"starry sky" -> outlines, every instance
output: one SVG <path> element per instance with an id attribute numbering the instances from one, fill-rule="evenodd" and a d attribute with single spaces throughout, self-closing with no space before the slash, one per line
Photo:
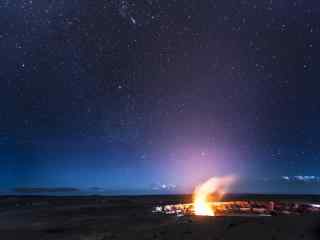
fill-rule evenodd
<path id="1" fill-rule="evenodd" d="M 276 184 L 266 181 L 284 176 L 305 175 L 319 176 L 320 162 L 320 98 L 319 94 L 320 56 L 320 4 L 318 0 L 153 0 L 98 0 L 94 1 L 76 0 L 1 0 L 0 8 L 0 188 L 29 187 L 59 187 L 63 186 L 84 188 L 96 186 L 108 189 L 136 192 L 150 189 L 156 184 L 173 184 L 181 191 L 188 191 L 196 184 L 212 176 L 235 175 L 242 179 L 264 180 L 263 188 L 248 185 L 242 191 L 277 191 Z M 285 190 L 294 192 L 294 187 Z"/>

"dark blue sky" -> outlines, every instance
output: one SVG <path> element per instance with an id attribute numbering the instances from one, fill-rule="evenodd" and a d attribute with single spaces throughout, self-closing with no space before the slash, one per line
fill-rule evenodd
<path id="1" fill-rule="evenodd" d="M 24 186 L 72 186 L 84 188 L 93 186 L 134 191 L 138 189 L 149 189 L 155 184 L 175 184 L 181 189 L 190 189 L 197 183 L 209 177 L 232 174 L 244 179 L 262 179 L 296 175 L 320 175 L 320 141 L 318 124 L 320 120 L 319 74 L 320 28 L 320 3 L 316 0 L 277 1 L 233 0 L 228 1 L 194 0 L 151 0 L 139 1 L 129 0 L 89 1 L 79 0 L 57 1 L 37 1 L 14 0 L 0 2 L 0 97 L 0 188 Z M 277 190 L 273 183 L 258 190 L 268 192 Z"/>

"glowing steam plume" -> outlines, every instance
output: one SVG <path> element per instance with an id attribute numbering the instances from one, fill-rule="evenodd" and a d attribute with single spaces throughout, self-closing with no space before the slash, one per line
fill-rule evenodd
<path id="1" fill-rule="evenodd" d="M 228 190 L 227 189 L 232 182 L 234 181 L 234 177 L 233 177 L 227 176 L 229 177 L 225 177 L 217 178 L 215 177 L 211 178 L 205 182 L 195 188 L 193 195 L 193 203 L 194 207 L 195 215 L 208 216 L 214 216 L 214 209 L 212 205 L 208 200 L 209 195 L 214 193 L 218 195 L 220 200 L 226 192 Z"/>

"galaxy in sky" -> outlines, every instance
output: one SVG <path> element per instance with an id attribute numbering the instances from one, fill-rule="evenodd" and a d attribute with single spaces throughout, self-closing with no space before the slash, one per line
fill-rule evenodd
<path id="1" fill-rule="evenodd" d="M 136 193 L 158 191 L 188 192 L 197 183 L 214 176 L 236 175 L 241 181 L 236 188 L 240 192 L 319 192 L 320 176 L 320 99 L 319 95 L 320 7 L 319 0 L 283 0 L 279 1 L 231 0 L 187 0 L 100 0 L 94 1 L 74 0 L 62 1 L 2 0 L 0 6 L 0 189 L 7 189 L 21 187 L 73 187 L 82 188 L 99 187 L 112 191 Z"/>

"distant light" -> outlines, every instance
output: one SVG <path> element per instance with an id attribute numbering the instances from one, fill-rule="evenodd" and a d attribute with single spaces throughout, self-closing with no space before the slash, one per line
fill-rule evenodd
<path id="1" fill-rule="evenodd" d="M 134 24 L 136 24 L 136 20 L 132 17 L 130 17 L 131 22 Z"/>
<path id="2" fill-rule="evenodd" d="M 297 176 L 288 177 L 290 176 L 284 176 L 280 177 L 284 180 L 289 181 L 295 181 L 312 182 L 318 182 L 320 179 L 318 176 L 311 175 L 309 176 L 295 175 Z"/>
<path id="3" fill-rule="evenodd" d="M 152 190 L 158 191 L 163 190 L 172 190 L 176 189 L 177 185 L 173 184 L 170 184 L 160 183 L 152 187 Z"/>

